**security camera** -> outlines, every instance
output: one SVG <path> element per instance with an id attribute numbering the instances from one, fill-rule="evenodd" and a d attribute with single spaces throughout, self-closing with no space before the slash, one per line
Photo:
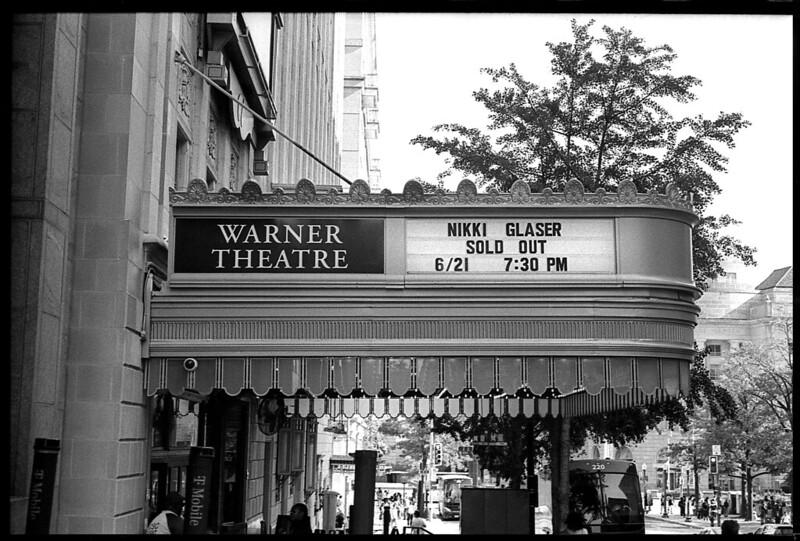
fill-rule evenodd
<path id="1" fill-rule="evenodd" d="M 194 358 L 186 358 L 183 362 L 183 366 L 186 371 L 188 372 L 192 372 L 196 370 L 198 366 L 198 361 Z"/>

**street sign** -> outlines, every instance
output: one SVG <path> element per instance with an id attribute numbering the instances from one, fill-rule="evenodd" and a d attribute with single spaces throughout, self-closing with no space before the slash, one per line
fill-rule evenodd
<path id="1" fill-rule="evenodd" d="M 712 445 L 712 455 L 721 455 L 721 445 Z"/>

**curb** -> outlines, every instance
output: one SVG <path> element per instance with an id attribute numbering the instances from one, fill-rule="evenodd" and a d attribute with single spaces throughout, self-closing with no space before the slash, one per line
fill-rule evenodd
<path id="1" fill-rule="evenodd" d="M 650 515 L 646 515 L 646 517 L 654 520 L 685 526 L 696 529 L 703 529 L 709 526 L 700 524 L 694 521 L 688 522 L 682 519 L 663 518 L 662 516 Z"/>
<path id="2" fill-rule="evenodd" d="M 694 517 L 690 523 L 681 518 L 664 518 L 659 515 L 644 515 L 648 518 L 659 521 L 672 523 L 678 525 L 682 525 L 696 529 L 702 529 L 710 527 L 710 523 Z M 757 524 L 759 521 L 744 521 L 741 517 L 732 515 L 726 518 L 728 519 L 732 519 L 737 521 L 740 525 L 747 524 Z"/>

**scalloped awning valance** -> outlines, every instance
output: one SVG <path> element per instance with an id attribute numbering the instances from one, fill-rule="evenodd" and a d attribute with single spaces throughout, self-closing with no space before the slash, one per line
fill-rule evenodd
<path id="1" fill-rule="evenodd" d="M 183 358 L 153 358 L 146 363 L 145 383 L 148 396 L 164 390 L 178 396 L 188 391 L 206 396 L 218 388 L 233 396 L 248 390 L 259 396 L 276 393 L 294 399 L 286 402 L 298 415 L 391 415 L 474 415 L 582 415 L 647 404 L 688 393 L 690 363 L 682 359 L 647 357 L 479 357 L 270 357 L 196 358 L 196 369 L 187 371 Z"/>

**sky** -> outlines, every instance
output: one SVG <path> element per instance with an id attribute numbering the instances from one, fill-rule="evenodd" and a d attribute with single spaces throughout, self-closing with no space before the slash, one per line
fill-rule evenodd
<path id="1" fill-rule="evenodd" d="M 715 177 L 722 190 L 708 211 L 714 215 L 728 214 L 743 222 L 726 230 L 744 243 L 756 248 L 757 267 L 734 268 L 740 281 L 755 286 L 774 269 L 792 265 L 793 218 L 792 197 L 792 17 L 785 15 L 574 14 L 497 13 L 378 13 L 376 19 L 380 127 L 379 148 L 383 187 L 399 193 L 407 180 L 417 177 L 435 183 L 437 174 L 446 168 L 442 157 L 409 142 L 416 135 L 432 135 L 435 124 L 455 122 L 483 129 L 487 124 L 486 109 L 475 101 L 471 93 L 482 87 L 492 88 L 491 78 L 479 70 L 484 67 L 501 67 L 513 62 L 524 77 L 537 84 L 548 84 L 552 79 L 547 42 L 571 41 L 570 18 L 582 23 L 595 19 L 593 34 L 599 36 L 603 25 L 629 28 L 649 46 L 669 44 L 678 55 L 672 66 L 675 74 L 696 76 L 703 84 L 694 89 L 698 99 L 688 105 L 674 105 L 674 117 L 700 114 L 713 119 L 720 111 L 739 112 L 753 124 L 736 135 L 736 149 L 724 151 L 729 158 L 728 172 Z M 451 191 L 464 176 L 457 171 L 444 182 Z"/>

